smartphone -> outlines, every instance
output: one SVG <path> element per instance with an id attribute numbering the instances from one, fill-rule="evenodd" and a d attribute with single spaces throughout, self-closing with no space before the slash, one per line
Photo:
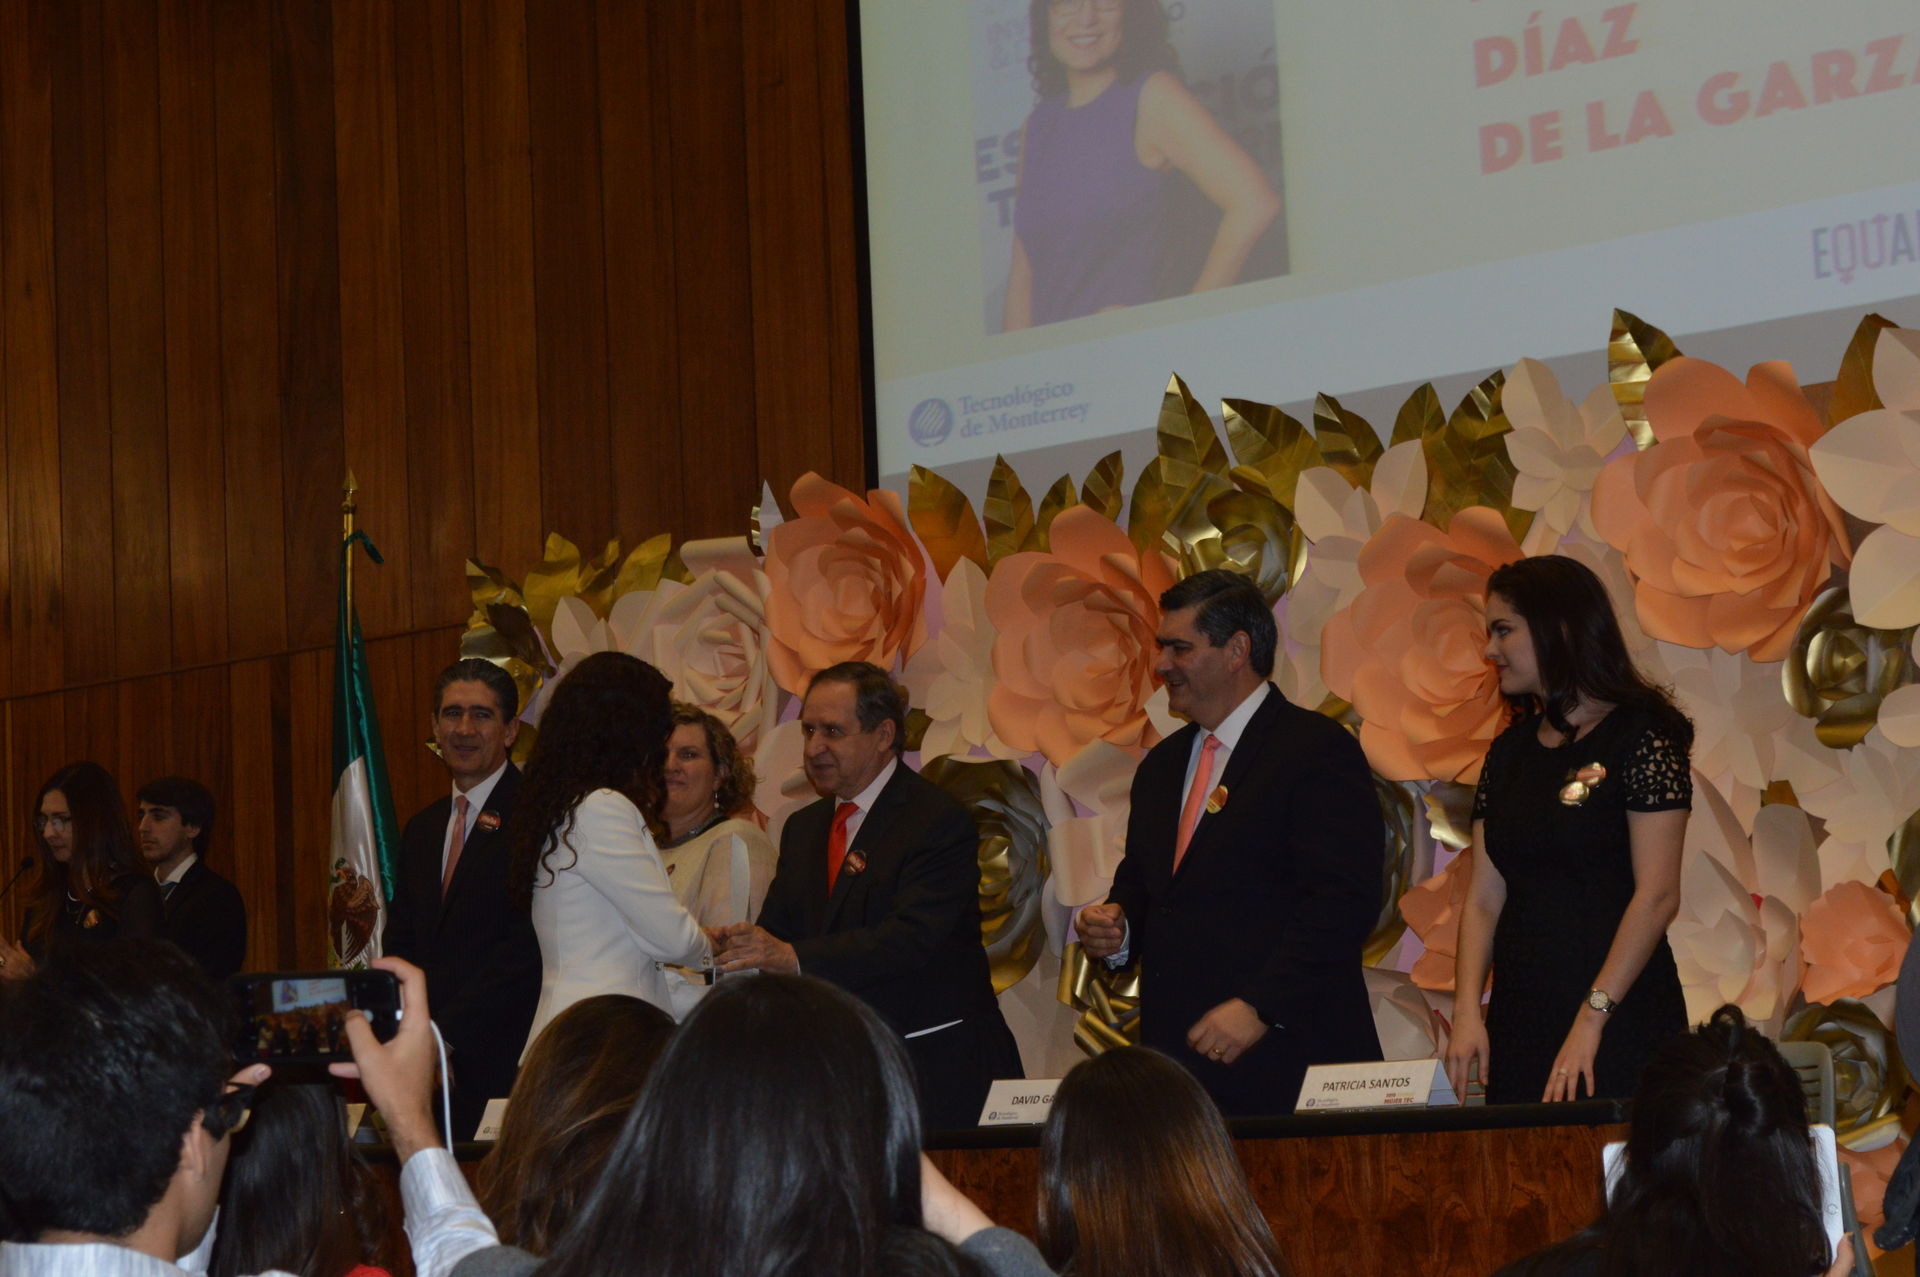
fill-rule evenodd
<path id="1" fill-rule="evenodd" d="M 391 972 L 375 970 L 336 970 L 319 972 L 259 973 L 232 976 L 226 985 L 237 1025 L 232 1045 L 236 1063 L 326 1063 L 352 1059 L 344 1026 L 349 1010 L 364 1012 L 378 1040 L 390 1040 L 398 1030 L 401 1006 L 398 981 Z"/>

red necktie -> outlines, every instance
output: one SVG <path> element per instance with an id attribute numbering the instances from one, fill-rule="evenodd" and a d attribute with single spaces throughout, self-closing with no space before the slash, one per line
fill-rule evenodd
<path id="1" fill-rule="evenodd" d="M 830 833 L 828 851 L 828 891 L 832 893 L 847 852 L 847 824 L 859 809 L 856 803 L 842 801 L 836 808 Z"/>
<path id="2" fill-rule="evenodd" d="M 443 901 L 448 890 L 463 847 L 467 821 L 468 799 L 464 794 L 455 798 L 455 819 L 450 835 L 442 884 Z"/>
<path id="3" fill-rule="evenodd" d="M 1217 737 L 1209 733 L 1205 740 L 1180 817 L 1174 859 L 1174 869 L 1177 870 L 1185 854 L 1211 785 L 1215 754 L 1221 743 Z"/>

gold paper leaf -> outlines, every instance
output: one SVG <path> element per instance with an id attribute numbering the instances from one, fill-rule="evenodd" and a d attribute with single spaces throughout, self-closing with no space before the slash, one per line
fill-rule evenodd
<path id="1" fill-rule="evenodd" d="M 1514 508 L 1511 498 L 1517 472 L 1506 449 L 1506 437 L 1511 428 L 1501 404 L 1504 374 L 1497 371 L 1468 393 L 1441 430 L 1425 436 L 1421 442 L 1428 467 L 1428 495 L 1423 517 L 1444 531 L 1457 511 L 1479 505 L 1501 511 L 1516 541 L 1523 539 L 1534 513 Z"/>
<path id="2" fill-rule="evenodd" d="M 1321 394 L 1315 399 L 1314 428 L 1321 454 L 1326 463 L 1355 487 L 1370 487 L 1374 467 L 1385 450 L 1375 430 L 1365 419 L 1347 410 L 1331 395 Z"/>
<path id="3" fill-rule="evenodd" d="M 609 592 L 608 610 L 613 600 L 630 592 L 656 589 L 664 576 L 672 546 L 670 534 L 660 533 L 643 542 L 632 550 L 621 565 Z"/>
<path id="4" fill-rule="evenodd" d="M 1311 433 L 1304 425 L 1275 406 L 1249 401 L 1231 399 L 1223 401 L 1223 417 L 1229 443 L 1239 464 L 1231 473 L 1233 480 L 1245 490 L 1267 495 L 1291 511 L 1300 472 L 1321 463 L 1320 451 Z"/>
<path id="5" fill-rule="evenodd" d="M 528 613 L 537 627 L 544 629 L 550 625 L 560 599 L 577 594 L 581 577 L 582 559 L 580 550 L 571 541 L 557 533 L 548 533 L 542 562 L 528 572 L 523 590 Z"/>
<path id="6" fill-rule="evenodd" d="M 521 590 L 499 570 L 470 559 L 466 563 L 466 576 L 475 610 L 469 621 L 470 626 L 484 624 L 485 609 L 489 604 L 502 603 L 518 607 L 525 605 Z"/>
<path id="7" fill-rule="evenodd" d="M 1121 451 L 1116 450 L 1103 457 L 1090 472 L 1081 489 L 1081 502 L 1112 520 L 1117 520 L 1123 505 L 1124 462 Z"/>
<path id="8" fill-rule="evenodd" d="M 1055 516 L 1076 503 L 1076 494 L 1070 476 L 1062 475 L 1049 489 L 1042 499 L 1033 529 L 1024 548 L 1044 552 L 1050 549 L 1050 528 Z"/>
<path id="9" fill-rule="evenodd" d="M 1681 353 L 1665 333 L 1628 312 L 1616 309 L 1613 316 L 1608 352 L 1610 385 L 1627 427 L 1639 449 L 1644 450 L 1653 445 L 1654 436 L 1644 410 L 1645 386 L 1659 367 Z"/>
<path id="10" fill-rule="evenodd" d="M 1156 547 L 1166 538 L 1177 543 L 1182 538 L 1175 526 L 1194 508 L 1228 488 L 1229 461 L 1211 421 L 1178 375 L 1170 376 L 1159 418 L 1156 457 L 1149 463 L 1136 483 L 1129 511 L 1128 536 L 1143 553 Z"/>
<path id="11" fill-rule="evenodd" d="M 984 505 L 985 532 L 989 567 L 1024 547 L 1032 530 L 1034 520 L 1032 503 L 1017 474 L 1001 455 L 996 457 Z"/>
<path id="12" fill-rule="evenodd" d="M 925 547 L 938 577 L 944 581 L 954 566 L 963 559 L 971 560 L 984 569 L 987 565 L 987 548 L 984 534 L 971 502 L 958 487 L 934 471 L 915 465 L 910 473 L 908 513 L 914 530 Z"/>
<path id="13" fill-rule="evenodd" d="M 1403 442 L 1432 439 L 1444 430 L 1449 420 L 1431 383 L 1425 383 L 1412 392 L 1397 414 L 1389 446 L 1396 446 Z"/>
<path id="14" fill-rule="evenodd" d="M 1833 386 L 1828 415 L 1829 427 L 1861 413 L 1886 407 L 1874 387 L 1872 376 L 1873 359 L 1880 331 L 1897 325 L 1877 313 L 1870 313 L 1862 318 L 1844 355 Z"/>

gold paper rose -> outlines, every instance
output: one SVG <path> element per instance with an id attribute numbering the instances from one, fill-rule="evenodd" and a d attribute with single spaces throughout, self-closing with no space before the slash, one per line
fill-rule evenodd
<path id="1" fill-rule="evenodd" d="M 1361 552 L 1359 567 L 1365 586 L 1351 604 L 1333 617 L 1322 635 L 1322 674 L 1329 689 L 1352 704 L 1362 719 L 1359 739 L 1375 771 L 1392 780 L 1476 780 L 1487 748 L 1507 714 L 1494 672 L 1485 659 L 1485 582 L 1496 568 L 1523 556 L 1500 513 L 1476 506 L 1457 513 L 1446 531 L 1400 515 L 1389 518 Z"/>
<path id="2" fill-rule="evenodd" d="M 963 760 L 947 757 L 926 762 L 920 773 L 962 803 L 970 812 L 979 831 L 980 899 L 983 937 L 996 993 L 1007 991 L 1031 971 L 1045 942 L 1042 890 L 1048 876 L 1046 857 L 1048 823 L 1035 777 L 1017 763 L 1003 760 Z"/>
<path id="3" fill-rule="evenodd" d="M 1636 583 L 1636 609 L 1643 628 L 1652 636 L 1693 648 L 1717 647 L 1765 662 L 1784 656 L 1800 615 L 1851 551 L 1842 515 L 1815 476 L 1808 451 L 1822 435 L 1823 425 L 1785 363 L 1757 364 L 1744 385 L 1727 370 L 1683 356 L 1663 365 L 1648 384 L 1645 406 L 1657 443 L 1646 451 L 1617 458 L 1604 468 L 1594 490 L 1594 522 L 1607 542 L 1622 552 Z"/>
<path id="4" fill-rule="evenodd" d="M 1154 640 L 1159 618 L 1158 596 L 1174 584 L 1165 557 L 1155 551 L 1139 552 L 1115 523 L 1083 505 L 1061 512 L 1051 528 L 1051 551 L 1013 554 L 998 563 L 988 583 L 985 608 L 996 630 L 993 652 L 996 681 L 987 700 L 992 727 L 1004 741 L 1025 753 L 1040 753 L 1061 767 L 1089 742 L 1102 739 L 1129 748 L 1149 746 L 1156 740 L 1145 706 L 1154 689 Z"/>
<path id="5" fill-rule="evenodd" d="M 898 659 L 911 656 L 925 639 L 926 566 L 896 493 L 877 490 L 864 499 L 810 471 L 795 482 L 790 496 L 796 514 L 767 533 L 769 655 L 774 676 L 783 688 L 800 696 L 812 674 L 842 661 L 864 660 L 890 670 Z"/>
<path id="6" fill-rule="evenodd" d="M 1906 1088 L 1894 1036 L 1868 1006 L 1847 998 L 1830 1005 L 1811 1002 L 1788 1018 L 1781 1038 L 1785 1041 L 1818 1041 L 1827 1045 L 1834 1058 L 1837 1131 L 1843 1136 L 1892 1114 Z"/>
<path id="7" fill-rule="evenodd" d="M 1817 737 L 1831 749 L 1849 749 L 1860 742 L 1874 726 L 1884 699 L 1912 679 L 1913 665 L 1907 648 L 1914 630 L 1887 631 L 1858 623 L 1845 590 L 1836 588 L 1819 595 L 1796 626 L 1783 672 L 1787 702 L 1799 715 L 1816 720 Z"/>

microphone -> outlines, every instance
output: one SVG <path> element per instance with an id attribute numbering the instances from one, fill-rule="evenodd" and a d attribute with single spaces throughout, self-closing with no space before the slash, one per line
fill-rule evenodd
<path id="1" fill-rule="evenodd" d="M 0 890 L 0 903 L 4 900 L 18 880 L 29 870 L 35 866 L 36 860 L 34 856 L 30 854 L 22 859 L 16 870 Z"/>

